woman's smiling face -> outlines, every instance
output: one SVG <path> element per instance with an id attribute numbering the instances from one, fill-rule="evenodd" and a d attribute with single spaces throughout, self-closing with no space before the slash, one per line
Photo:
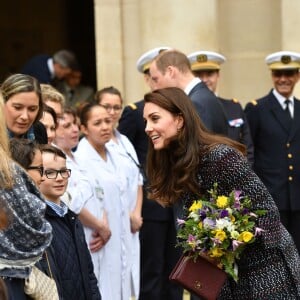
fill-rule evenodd
<path id="1" fill-rule="evenodd" d="M 162 149 L 167 147 L 170 141 L 174 139 L 177 135 L 179 130 L 181 129 L 183 124 L 183 120 L 181 116 L 175 116 L 168 111 L 153 103 L 149 102 L 145 103 L 144 112 L 144 117 L 146 124 L 145 131 L 152 141 L 153 145 L 156 150 Z"/>

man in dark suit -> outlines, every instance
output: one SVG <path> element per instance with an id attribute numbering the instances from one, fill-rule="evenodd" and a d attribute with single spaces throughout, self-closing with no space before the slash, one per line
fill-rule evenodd
<path id="1" fill-rule="evenodd" d="M 300 250 L 300 201 L 299 201 L 300 189 L 300 101 L 293 96 L 294 87 L 298 81 L 299 77 L 300 59 L 300 54 L 288 51 L 280 51 L 267 56 L 266 61 L 270 69 L 274 88 L 265 96 L 260 99 L 248 103 L 245 109 L 250 127 L 255 150 L 254 155 L 254 170 L 264 183 L 273 197 L 279 209 L 282 222 L 294 238 L 298 251 Z"/>
<path id="2" fill-rule="evenodd" d="M 52 57 L 46 54 L 42 54 L 32 57 L 22 68 L 20 73 L 30 75 L 38 79 L 40 83 L 53 84 L 55 80 L 60 80 L 62 79 L 71 72 L 71 70 L 77 66 L 77 60 L 75 55 L 71 51 L 65 50 L 60 50 L 55 53 Z"/>
<path id="3" fill-rule="evenodd" d="M 65 99 L 65 107 L 71 107 L 78 109 L 82 105 L 87 102 L 91 102 L 94 98 L 95 90 L 90 86 L 81 83 L 83 73 L 79 67 L 72 70 L 71 73 L 66 76 L 65 79 L 60 81 L 56 87 L 58 91 L 59 91 L 64 95 Z"/>
<path id="4" fill-rule="evenodd" d="M 179 259 L 181 254 L 181 249 L 175 248 L 176 242 L 176 234 L 175 223 L 172 208 L 164 208 L 154 201 L 146 198 L 146 181 L 144 184 L 144 194 L 142 211 L 143 223 L 140 233 L 141 249 L 141 287 L 139 300 L 182 300 L 183 294 L 183 289 L 168 280 L 168 276 Z M 145 124 L 143 118 L 144 100 L 134 103 L 132 103 L 125 107 L 120 120 L 118 130 L 129 138 L 136 150 L 142 169 L 145 165 L 148 146 L 148 138 L 145 132 Z M 149 64 L 160 52 L 170 47 L 160 47 L 151 50 L 142 55 L 137 62 L 137 68 L 139 72 L 144 74 L 144 78 L 147 84 L 151 87 L 151 82 L 149 74 Z"/>
<path id="5" fill-rule="evenodd" d="M 248 161 L 252 164 L 254 160 L 254 151 L 252 139 L 249 126 L 244 112 L 242 107 L 239 102 L 235 99 L 226 99 L 216 96 L 224 107 L 227 117 L 228 133 L 228 137 L 239 142 L 244 144 L 247 148 L 247 153 Z M 220 76 L 220 65 L 226 61 L 225 57 L 218 53 L 210 51 L 197 51 L 188 55 L 188 58 L 191 64 L 191 68 L 195 76 L 200 78 L 207 86 L 213 93 L 217 95 L 217 87 Z"/>
<path id="6" fill-rule="evenodd" d="M 191 70 L 190 63 L 185 54 L 176 50 L 168 50 L 159 54 L 150 65 L 150 71 L 153 88 L 157 89 L 169 87 L 177 87 L 185 91 L 192 101 L 201 119 L 206 127 L 212 132 L 225 135 L 228 133 L 227 118 L 223 108 L 220 102 L 217 98 L 200 79 L 194 76 Z"/>

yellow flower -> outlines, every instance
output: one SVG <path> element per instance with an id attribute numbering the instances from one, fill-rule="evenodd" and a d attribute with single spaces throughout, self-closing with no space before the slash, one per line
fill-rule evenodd
<path id="1" fill-rule="evenodd" d="M 231 222 L 234 223 L 235 222 L 235 218 L 232 214 L 230 217 Z"/>
<path id="2" fill-rule="evenodd" d="M 199 201 L 194 201 L 190 208 L 189 207 L 189 211 L 195 212 L 196 211 L 202 208 L 202 202 L 198 200 Z"/>
<path id="3" fill-rule="evenodd" d="M 252 233 L 248 231 L 243 231 L 245 232 L 242 232 L 239 236 L 238 240 L 243 242 L 247 243 L 252 240 L 253 236 L 253 234 Z"/>
<path id="4" fill-rule="evenodd" d="M 216 238 L 222 242 L 227 238 L 226 233 L 222 230 L 216 230 L 215 233 L 215 238 Z"/>
<path id="5" fill-rule="evenodd" d="M 228 204 L 228 197 L 224 196 L 218 196 L 216 202 L 217 207 L 220 208 L 225 208 Z"/>
<path id="6" fill-rule="evenodd" d="M 215 247 L 216 248 L 212 248 L 210 251 L 210 256 L 213 257 L 219 257 L 223 256 L 224 253 L 222 249 Z"/>
<path id="7" fill-rule="evenodd" d="M 204 223 L 200 222 L 199 221 L 198 226 L 201 230 L 203 228 L 203 224 Z"/>

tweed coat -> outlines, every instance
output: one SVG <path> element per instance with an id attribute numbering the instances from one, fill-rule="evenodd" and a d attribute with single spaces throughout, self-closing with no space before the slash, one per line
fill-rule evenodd
<path id="1" fill-rule="evenodd" d="M 199 172 L 198 177 L 201 188 L 201 193 L 205 193 L 212 188 L 214 183 L 218 182 L 218 195 L 228 195 L 233 190 L 240 190 L 251 199 L 253 210 L 260 209 L 268 210 L 266 214 L 258 218 L 257 226 L 265 230 L 263 234 L 257 238 L 257 240 L 246 248 L 238 262 L 239 280 L 237 284 L 233 279 L 228 279 L 222 289 L 218 299 L 250 299 L 254 300 L 269 299 L 298 299 L 300 296 L 300 259 L 294 243 L 291 237 L 280 221 L 279 213 L 275 203 L 266 188 L 258 177 L 252 170 L 249 164 L 243 156 L 235 150 L 225 145 L 218 145 L 203 158 L 199 168 Z M 193 194 L 185 194 L 174 207 L 175 215 L 182 218 L 185 213 L 185 208 L 189 207 L 195 198 Z"/>

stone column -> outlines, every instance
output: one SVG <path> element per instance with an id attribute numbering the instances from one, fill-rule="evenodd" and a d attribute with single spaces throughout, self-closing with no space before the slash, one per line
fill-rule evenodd
<path id="1" fill-rule="evenodd" d="M 222 67 L 219 94 L 226 98 L 238 98 L 242 104 L 266 94 L 272 86 L 270 74 L 264 60 L 267 55 L 276 51 L 285 50 L 300 51 L 300 41 L 298 37 L 298 18 L 300 11 L 300 2 L 293 0 L 193 0 L 151 0 L 95 0 L 95 21 L 98 88 L 109 85 L 113 85 L 121 90 L 126 102 L 132 102 L 141 99 L 148 88 L 143 81 L 143 76 L 136 71 L 136 61 L 141 54 L 150 49 L 159 46 L 169 46 L 180 50 L 187 54 L 197 50 L 210 50 L 219 52 L 226 56 L 227 61 Z"/>

